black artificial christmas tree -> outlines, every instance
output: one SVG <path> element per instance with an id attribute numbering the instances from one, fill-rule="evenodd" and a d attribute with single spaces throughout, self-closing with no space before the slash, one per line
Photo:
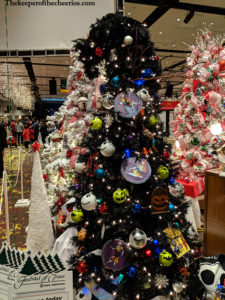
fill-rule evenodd
<path id="1" fill-rule="evenodd" d="M 74 282 L 75 288 L 86 286 L 91 289 L 91 286 L 101 287 L 110 293 L 117 299 L 150 299 L 158 295 L 180 295 L 185 299 L 193 299 L 186 291 L 195 268 L 195 259 L 199 254 L 199 243 L 190 225 L 185 218 L 187 204 L 183 202 L 183 187 L 174 181 L 176 170 L 172 165 L 170 159 L 170 147 L 162 140 L 165 133 L 159 114 L 159 99 L 157 95 L 158 86 L 157 79 L 161 71 L 159 59 L 154 52 L 147 28 L 139 22 L 119 15 L 109 14 L 96 22 L 91 28 L 88 39 L 76 40 L 74 48 L 83 63 L 86 75 L 91 79 L 99 76 L 101 67 L 105 66 L 107 82 L 99 87 L 103 98 L 110 102 L 96 112 L 90 124 L 90 128 L 82 146 L 86 148 L 85 154 L 79 156 L 79 162 L 86 162 L 86 169 L 76 180 L 77 184 L 76 195 L 76 207 L 71 214 L 72 226 L 76 226 L 79 234 L 72 239 L 78 251 L 69 261 L 74 271 Z"/>

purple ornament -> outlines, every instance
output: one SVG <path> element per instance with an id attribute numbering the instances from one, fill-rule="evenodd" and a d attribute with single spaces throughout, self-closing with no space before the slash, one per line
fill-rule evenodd
<path id="1" fill-rule="evenodd" d="M 74 188 L 77 189 L 79 189 L 79 184 L 75 184 Z"/>
<path id="2" fill-rule="evenodd" d="M 147 160 L 143 159 L 137 159 L 136 157 L 132 157 L 127 159 L 122 163 L 121 170 L 121 172 L 123 176 L 127 181 L 135 184 L 139 184 L 143 183 L 147 181 L 151 175 L 151 168 Z"/>
<path id="3" fill-rule="evenodd" d="M 102 254 L 102 258 L 104 266 L 114 271 L 119 271 L 123 269 L 128 266 L 127 257 L 127 249 L 126 244 L 124 241 L 117 239 L 113 240 L 110 240 L 105 243 L 103 247 Z"/>
<path id="4" fill-rule="evenodd" d="M 142 101 L 135 93 L 131 92 L 126 92 L 128 93 L 123 92 L 118 95 L 117 96 L 114 101 L 114 107 L 116 112 L 119 112 L 120 116 L 126 118 L 132 118 L 132 117 L 137 115 L 140 113 L 142 106 Z"/>

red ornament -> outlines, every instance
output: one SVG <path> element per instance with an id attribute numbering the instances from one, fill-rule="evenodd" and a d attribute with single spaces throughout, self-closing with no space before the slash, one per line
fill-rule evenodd
<path id="1" fill-rule="evenodd" d="M 63 206 L 65 203 L 64 198 L 59 198 L 57 202 L 56 203 L 57 206 Z"/>
<path id="2" fill-rule="evenodd" d="M 95 50 L 95 54 L 100 57 L 102 56 L 103 52 L 101 48 L 99 47 L 98 46 Z"/>
<path id="3" fill-rule="evenodd" d="M 78 72 L 77 75 L 77 81 L 78 81 L 83 77 L 83 73 L 82 72 Z"/>
<path id="4" fill-rule="evenodd" d="M 40 144 L 39 143 L 38 144 L 36 140 L 32 145 L 32 147 L 34 152 L 39 151 Z"/>
<path id="5" fill-rule="evenodd" d="M 155 59 L 158 61 L 160 61 L 160 58 L 158 56 L 154 56 L 154 60 Z"/>
<path id="6" fill-rule="evenodd" d="M 225 69 L 225 60 L 221 60 L 220 62 L 219 60 L 219 69 L 220 71 L 224 71 Z"/>
<path id="7" fill-rule="evenodd" d="M 106 213 L 108 209 L 108 208 L 107 204 L 104 204 L 99 207 L 99 212 L 102 214 Z"/>
<path id="8" fill-rule="evenodd" d="M 145 251 L 145 255 L 150 257 L 151 255 L 151 251 L 152 250 L 148 249 Z"/>
<path id="9" fill-rule="evenodd" d="M 87 272 L 87 263 L 86 265 L 85 261 L 82 261 L 77 265 L 77 269 L 79 273 L 83 274 Z"/>
<path id="10" fill-rule="evenodd" d="M 170 159 L 170 153 L 168 151 L 164 151 L 163 153 L 163 157 L 167 160 Z"/>
<path id="11" fill-rule="evenodd" d="M 45 182 L 48 182 L 48 174 L 46 173 L 47 174 L 43 174 L 43 178 Z"/>
<path id="12" fill-rule="evenodd" d="M 69 149 L 66 153 L 66 157 L 71 157 L 72 155 L 72 151 L 70 150 Z"/>

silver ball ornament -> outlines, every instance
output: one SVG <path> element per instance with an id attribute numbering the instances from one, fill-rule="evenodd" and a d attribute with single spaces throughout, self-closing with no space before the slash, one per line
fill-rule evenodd
<path id="1" fill-rule="evenodd" d="M 147 237 L 145 233 L 143 233 L 145 232 L 139 229 L 135 229 L 130 235 L 129 238 L 129 242 L 132 247 L 136 249 L 141 249 L 145 247 L 147 243 Z"/>
<path id="2" fill-rule="evenodd" d="M 128 35 L 124 37 L 124 44 L 127 46 L 131 45 L 133 43 L 133 39 L 132 36 Z"/>
<path id="3" fill-rule="evenodd" d="M 184 186 L 178 182 L 177 182 L 173 185 L 169 186 L 169 191 L 172 196 L 177 197 L 181 196 L 184 192 Z"/>

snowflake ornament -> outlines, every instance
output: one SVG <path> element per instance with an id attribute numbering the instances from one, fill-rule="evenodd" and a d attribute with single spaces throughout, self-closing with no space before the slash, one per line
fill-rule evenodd
<path id="1" fill-rule="evenodd" d="M 104 116 L 105 124 L 106 128 L 110 127 L 112 125 L 113 121 L 113 119 L 111 115 L 110 114 L 106 114 L 105 118 Z"/>
<path id="2" fill-rule="evenodd" d="M 165 288 L 169 285 L 169 280 L 165 275 L 161 274 L 157 274 L 155 277 L 155 285 L 158 289 Z"/>

